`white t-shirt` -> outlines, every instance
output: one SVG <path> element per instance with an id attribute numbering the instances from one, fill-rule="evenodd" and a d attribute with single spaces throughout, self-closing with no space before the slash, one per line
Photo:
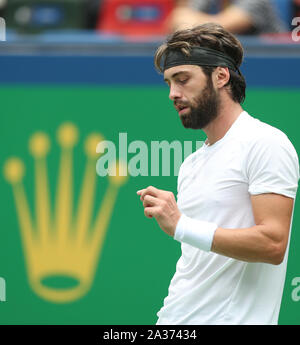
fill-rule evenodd
<path id="1" fill-rule="evenodd" d="M 299 166 L 297 154 L 292 144 L 283 132 L 250 116 L 247 112 L 243 111 L 227 132 L 224 137 L 211 146 L 205 144 L 198 150 L 186 158 L 179 170 L 177 202 L 180 212 L 194 219 L 215 223 L 221 228 L 247 228 L 255 225 L 250 196 L 263 193 L 277 193 L 295 199 L 299 177 Z M 277 324 L 285 278 L 288 254 L 288 246 L 283 261 L 280 265 L 245 262 L 211 252 L 206 252 L 183 242 L 181 246 L 182 254 L 176 265 L 176 270 L 169 287 L 168 295 L 164 300 L 164 304 L 158 313 L 157 325 L 178 324 L 194 325 L 213 324 Z"/>

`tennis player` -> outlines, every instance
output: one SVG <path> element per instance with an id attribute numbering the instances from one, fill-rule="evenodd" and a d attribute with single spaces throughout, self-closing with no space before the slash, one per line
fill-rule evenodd
<path id="1" fill-rule="evenodd" d="M 243 59 L 243 49 L 238 39 L 217 24 L 209 23 L 194 28 L 175 32 L 158 49 L 155 56 L 155 65 L 162 72 L 170 90 L 169 97 L 173 102 L 184 127 L 203 130 L 208 137 L 202 147 L 186 158 L 180 168 L 178 178 L 177 203 L 172 193 L 150 186 L 137 192 L 143 202 L 144 214 L 149 218 L 154 217 L 163 231 L 181 243 L 182 254 L 176 265 L 176 271 L 170 283 L 168 294 L 158 314 L 157 325 L 194 324 L 277 324 L 285 279 L 293 212 L 299 176 L 299 167 L 297 153 L 286 135 L 281 131 L 248 114 L 241 106 L 245 97 L 246 82 L 239 69 Z"/>

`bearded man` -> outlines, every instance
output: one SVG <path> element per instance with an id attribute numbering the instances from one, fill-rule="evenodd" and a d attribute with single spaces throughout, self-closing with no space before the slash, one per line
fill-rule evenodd
<path id="1" fill-rule="evenodd" d="M 182 254 L 177 263 L 175 273 L 170 283 L 168 294 L 158 314 L 157 325 L 180 324 L 190 325 L 217 324 L 277 324 L 285 278 L 294 204 L 298 187 L 299 171 L 298 156 L 288 137 L 281 131 L 251 116 L 241 107 L 245 97 L 246 82 L 239 69 L 243 59 L 243 49 L 238 39 L 218 24 L 208 23 L 194 28 L 176 31 L 155 53 L 155 64 L 159 71 L 163 72 L 164 78 L 170 89 L 169 97 L 173 102 L 184 127 L 204 131 L 207 137 L 203 146 L 184 160 L 178 173 L 177 203 L 173 193 L 150 186 L 137 192 L 143 203 L 145 216 L 156 220 L 163 231 L 181 243 Z"/>

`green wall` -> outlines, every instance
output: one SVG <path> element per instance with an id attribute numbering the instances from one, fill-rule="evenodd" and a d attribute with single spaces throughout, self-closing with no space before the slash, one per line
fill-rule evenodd
<path id="1" fill-rule="evenodd" d="M 136 194 L 137 190 L 149 185 L 176 192 L 177 176 L 152 176 L 148 176 L 129 177 L 128 181 L 120 188 L 107 229 L 105 240 L 96 263 L 96 269 L 90 289 L 80 298 L 68 303 L 54 303 L 38 296 L 28 283 L 28 272 L 31 268 L 26 266 L 25 253 L 22 244 L 16 209 L 11 187 L 0 173 L 1 238 L 0 245 L 0 275 L 6 281 L 6 301 L 0 302 L 0 324 L 87 324 L 122 325 L 155 324 L 156 313 L 160 308 L 167 293 L 169 282 L 175 271 L 176 262 L 180 255 L 180 245 L 161 231 L 155 221 L 144 217 L 142 206 Z M 1 170 L 10 156 L 19 156 L 26 166 L 24 186 L 34 220 L 35 217 L 34 164 L 28 149 L 28 140 L 35 131 L 44 131 L 50 136 L 51 146 L 47 161 L 51 203 L 53 210 L 59 164 L 60 150 L 56 140 L 56 131 L 63 122 L 70 121 L 78 128 L 79 140 L 74 150 L 73 172 L 74 176 L 74 206 L 78 201 L 86 160 L 83 147 L 85 138 L 89 133 L 98 132 L 106 139 L 118 144 L 119 132 L 127 133 L 128 143 L 137 140 L 143 141 L 150 147 L 150 141 L 201 140 L 205 138 L 202 132 L 184 129 L 168 97 L 168 90 L 164 87 L 114 87 L 34 86 L 15 87 L 1 86 L 0 91 L 1 110 L 0 125 L 0 164 Z M 249 89 L 244 107 L 250 114 L 284 131 L 289 137 L 298 152 L 300 152 L 300 137 L 298 133 L 300 123 L 299 104 L 300 90 L 281 90 Z M 300 235 L 298 230 L 300 223 L 300 207 L 296 201 L 286 282 L 280 315 L 280 324 L 300 324 L 300 302 L 292 300 L 292 279 L 300 276 Z M 108 186 L 107 178 L 98 177 L 93 212 L 93 220 L 99 206 L 103 202 L 105 191 Z M 59 278 L 51 280 L 55 288 L 66 289 L 70 281 Z"/>

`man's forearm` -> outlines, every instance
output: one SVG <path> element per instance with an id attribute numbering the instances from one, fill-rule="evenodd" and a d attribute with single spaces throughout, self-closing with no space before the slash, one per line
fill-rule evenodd
<path id="1" fill-rule="evenodd" d="M 212 251 L 218 254 L 229 257 L 248 262 L 264 262 L 274 264 L 278 264 L 282 262 L 286 248 L 287 240 L 282 234 L 287 233 L 273 228 L 272 230 L 272 225 L 256 225 L 248 228 L 232 229 L 219 228 L 215 223 L 211 222 L 201 221 L 182 215 L 178 222 L 175 230 L 174 239 L 180 242 L 185 243 L 205 251 Z"/>
<path id="2" fill-rule="evenodd" d="M 215 232 L 212 244 L 211 251 L 215 252 L 222 255 L 249 262 L 264 262 L 272 264 L 280 264 L 283 260 L 287 242 L 284 238 L 278 238 L 272 237 L 265 235 L 271 232 L 266 229 L 267 225 L 256 225 L 250 228 L 234 229 L 217 228 Z"/>
<path id="3" fill-rule="evenodd" d="M 217 23 L 221 25 L 227 30 L 233 33 L 241 34 L 249 30 L 253 26 L 253 22 L 249 14 L 244 11 L 236 6 L 232 5 L 225 10 L 215 15 L 211 15 L 211 21 Z"/>
<path id="4" fill-rule="evenodd" d="M 200 25 L 209 22 L 213 22 L 222 25 L 226 29 L 234 33 L 238 33 L 242 34 L 251 28 L 253 24 L 252 20 L 249 14 L 243 10 L 233 5 L 221 12 L 215 15 L 208 14 L 203 12 L 192 9 L 190 7 L 183 5 L 179 5 L 174 9 L 172 14 L 170 18 L 170 26 L 172 30 L 190 27 L 196 25 Z"/>

